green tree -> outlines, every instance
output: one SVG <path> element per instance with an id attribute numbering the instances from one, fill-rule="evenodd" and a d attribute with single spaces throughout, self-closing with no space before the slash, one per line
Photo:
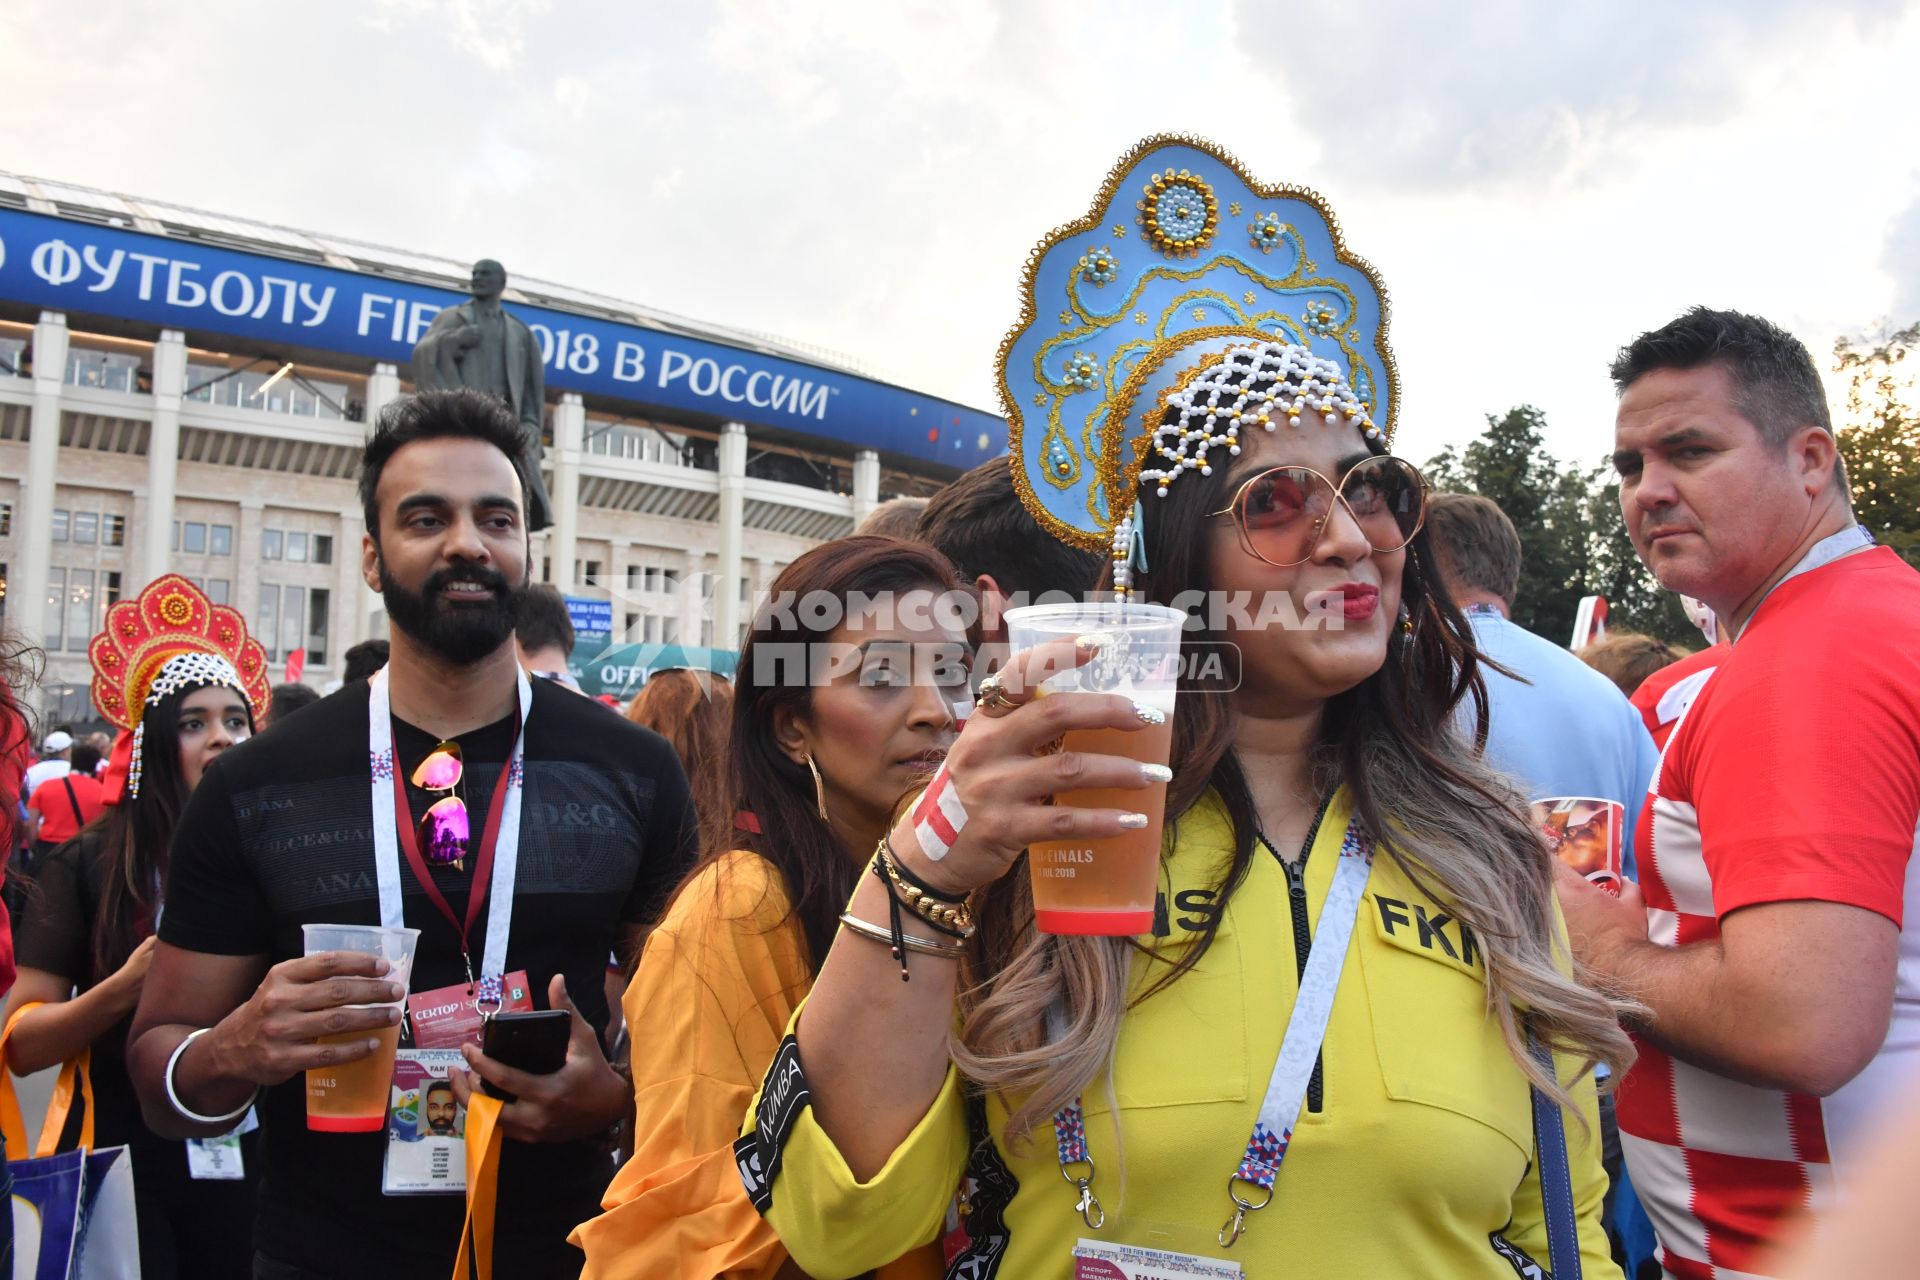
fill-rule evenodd
<path id="1" fill-rule="evenodd" d="M 1641 632 L 1690 649 L 1702 646 L 1702 636 L 1687 617 L 1677 594 L 1660 587 L 1631 545 L 1619 499 L 1619 483 L 1610 466 L 1599 467 L 1589 474 L 1588 541 L 1591 556 L 1588 593 L 1603 596 L 1609 603 L 1609 630 Z"/>
<path id="2" fill-rule="evenodd" d="M 1909 563 L 1920 568 L 1920 418 L 1913 406 L 1917 370 L 1906 361 L 1920 339 L 1920 324 L 1869 338 L 1844 338 L 1835 344 L 1836 370 L 1849 378 L 1846 422 L 1838 435 L 1846 462 L 1856 516 L 1883 543 L 1894 548 Z"/>
<path id="3" fill-rule="evenodd" d="M 1534 406 L 1521 404 L 1500 415 L 1487 415 L 1487 430 L 1458 453 L 1450 447 L 1429 461 L 1426 469 L 1436 491 L 1470 492 L 1492 499 L 1509 516 L 1518 531 L 1523 549 L 1520 585 L 1511 611 L 1515 623 L 1563 644 L 1569 636 L 1589 572 L 1587 478 L 1550 455 L 1544 447 L 1545 414 Z"/>
<path id="4" fill-rule="evenodd" d="M 1673 594 L 1658 587 L 1632 548 L 1619 505 L 1617 480 L 1605 464 L 1587 470 L 1551 455 L 1544 446 L 1545 415 L 1535 406 L 1523 405 L 1487 418 L 1487 432 L 1461 449 L 1446 447 L 1424 467 L 1435 492 L 1472 492 L 1495 501 L 1515 524 L 1522 544 L 1522 573 L 1512 615 L 1516 624 L 1563 645 L 1570 639 L 1580 600 L 1591 593 L 1607 598 L 1611 629 L 1643 631 L 1666 640 L 1697 646 L 1699 639 Z"/>

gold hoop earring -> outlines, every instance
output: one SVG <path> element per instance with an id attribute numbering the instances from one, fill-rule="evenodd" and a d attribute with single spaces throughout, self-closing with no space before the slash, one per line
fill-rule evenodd
<path id="1" fill-rule="evenodd" d="M 803 758 L 803 762 L 811 773 L 815 790 L 817 811 L 823 822 L 830 822 L 826 805 L 823 778 L 811 754 L 807 753 Z"/>

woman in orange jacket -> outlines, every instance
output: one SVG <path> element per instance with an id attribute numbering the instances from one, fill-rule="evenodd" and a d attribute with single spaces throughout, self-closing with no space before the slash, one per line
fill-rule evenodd
<path id="1" fill-rule="evenodd" d="M 634 1280 L 671 1275 L 680 1280 L 794 1280 L 802 1275 L 746 1195 L 733 1150 L 743 1117 L 794 1011 L 810 988 L 854 887 L 899 802 L 936 768 L 955 732 L 954 703 L 966 696 L 968 656 L 963 626 L 940 626 L 935 599 L 960 590 L 947 561 L 928 548 L 887 538 L 853 537 L 815 548 L 780 573 L 740 655 L 723 803 L 702 814 L 705 858 L 685 882 L 647 945 L 622 1005 L 632 1034 L 635 1151 L 604 1196 L 604 1213 L 575 1230 L 591 1280 Z M 929 1246 L 878 1270 L 879 1280 L 920 1280 L 940 1275 L 938 1250 Z M 875 599 L 889 604 L 876 612 L 853 616 L 844 606 Z"/>

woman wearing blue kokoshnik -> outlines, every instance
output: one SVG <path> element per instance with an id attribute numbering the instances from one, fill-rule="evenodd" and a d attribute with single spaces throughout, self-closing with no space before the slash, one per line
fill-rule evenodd
<path id="1" fill-rule="evenodd" d="M 1261 185 L 1210 143 L 1157 136 L 1121 158 L 1086 217 L 1052 233 L 1027 264 L 1021 319 L 1001 349 L 999 374 L 1017 486 L 1035 517 L 1057 538 L 1112 553 L 1115 594 L 1162 605 L 1193 592 L 1284 596 L 1302 627 L 1246 625 L 1235 611 L 1190 618 L 1185 647 L 1222 646 L 1226 672 L 1188 665 L 1175 706 L 1156 929 L 1133 940 L 1038 933 L 1023 852 L 1034 841 L 1116 836 L 1141 815 L 1047 804 L 1053 792 L 1153 786 L 1149 768 L 1117 756 L 1040 750 L 1069 730 L 1141 728 L 1148 714 L 1117 695 L 1035 698 L 1022 679 L 1044 661 L 1095 661 L 1099 636 L 1016 656 L 951 748 L 941 801 L 955 828 L 931 844 L 909 814 L 849 903 L 850 916 L 883 924 L 898 905 L 946 904 L 965 955 L 912 956 L 908 983 L 894 954 L 857 930 L 840 932 L 737 1148 L 749 1192 L 807 1275 L 852 1276 L 947 1229 L 953 1277 L 1031 1280 L 1150 1275 L 1337 1275 L 1617 1277 L 1603 1235 L 1593 1064 L 1631 1058 L 1613 1003 L 1573 981 L 1546 852 L 1505 782 L 1450 733 L 1455 706 L 1485 701 L 1469 627 L 1438 581 L 1423 532 L 1426 482 L 1388 449 L 1399 406 L 1384 290 L 1370 267 L 1346 250 L 1328 207 L 1309 190 Z"/>

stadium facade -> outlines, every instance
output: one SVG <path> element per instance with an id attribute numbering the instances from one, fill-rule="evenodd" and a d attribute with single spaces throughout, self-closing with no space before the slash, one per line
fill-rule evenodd
<path id="1" fill-rule="evenodd" d="M 182 572 L 247 615 L 282 675 L 290 653 L 303 652 L 307 682 L 326 687 L 352 643 L 386 633 L 383 608 L 359 578 L 362 515 L 354 489 L 360 446 L 380 407 L 408 391 L 410 350 L 442 307 L 465 299 L 469 263 L 0 172 L 0 619 L 49 655 L 38 704 L 51 719 L 88 720 L 86 647 L 107 606 L 164 571 Z M 533 538 L 535 569 L 609 629 L 581 650 L 588 683 L 630 687 L 664 646 L 725 651 L 736 645 L 753 594 L 805 548 L 843 534 L 886 496 L 927 492 L 1006 447 L 1000 418 L 873 378 L 847 359 L 770 336 L 710 325 L 513 273 L 504 302 L 533 329 L 545 360 L 548 406 L 545 475 L 556 523 Z"/>

